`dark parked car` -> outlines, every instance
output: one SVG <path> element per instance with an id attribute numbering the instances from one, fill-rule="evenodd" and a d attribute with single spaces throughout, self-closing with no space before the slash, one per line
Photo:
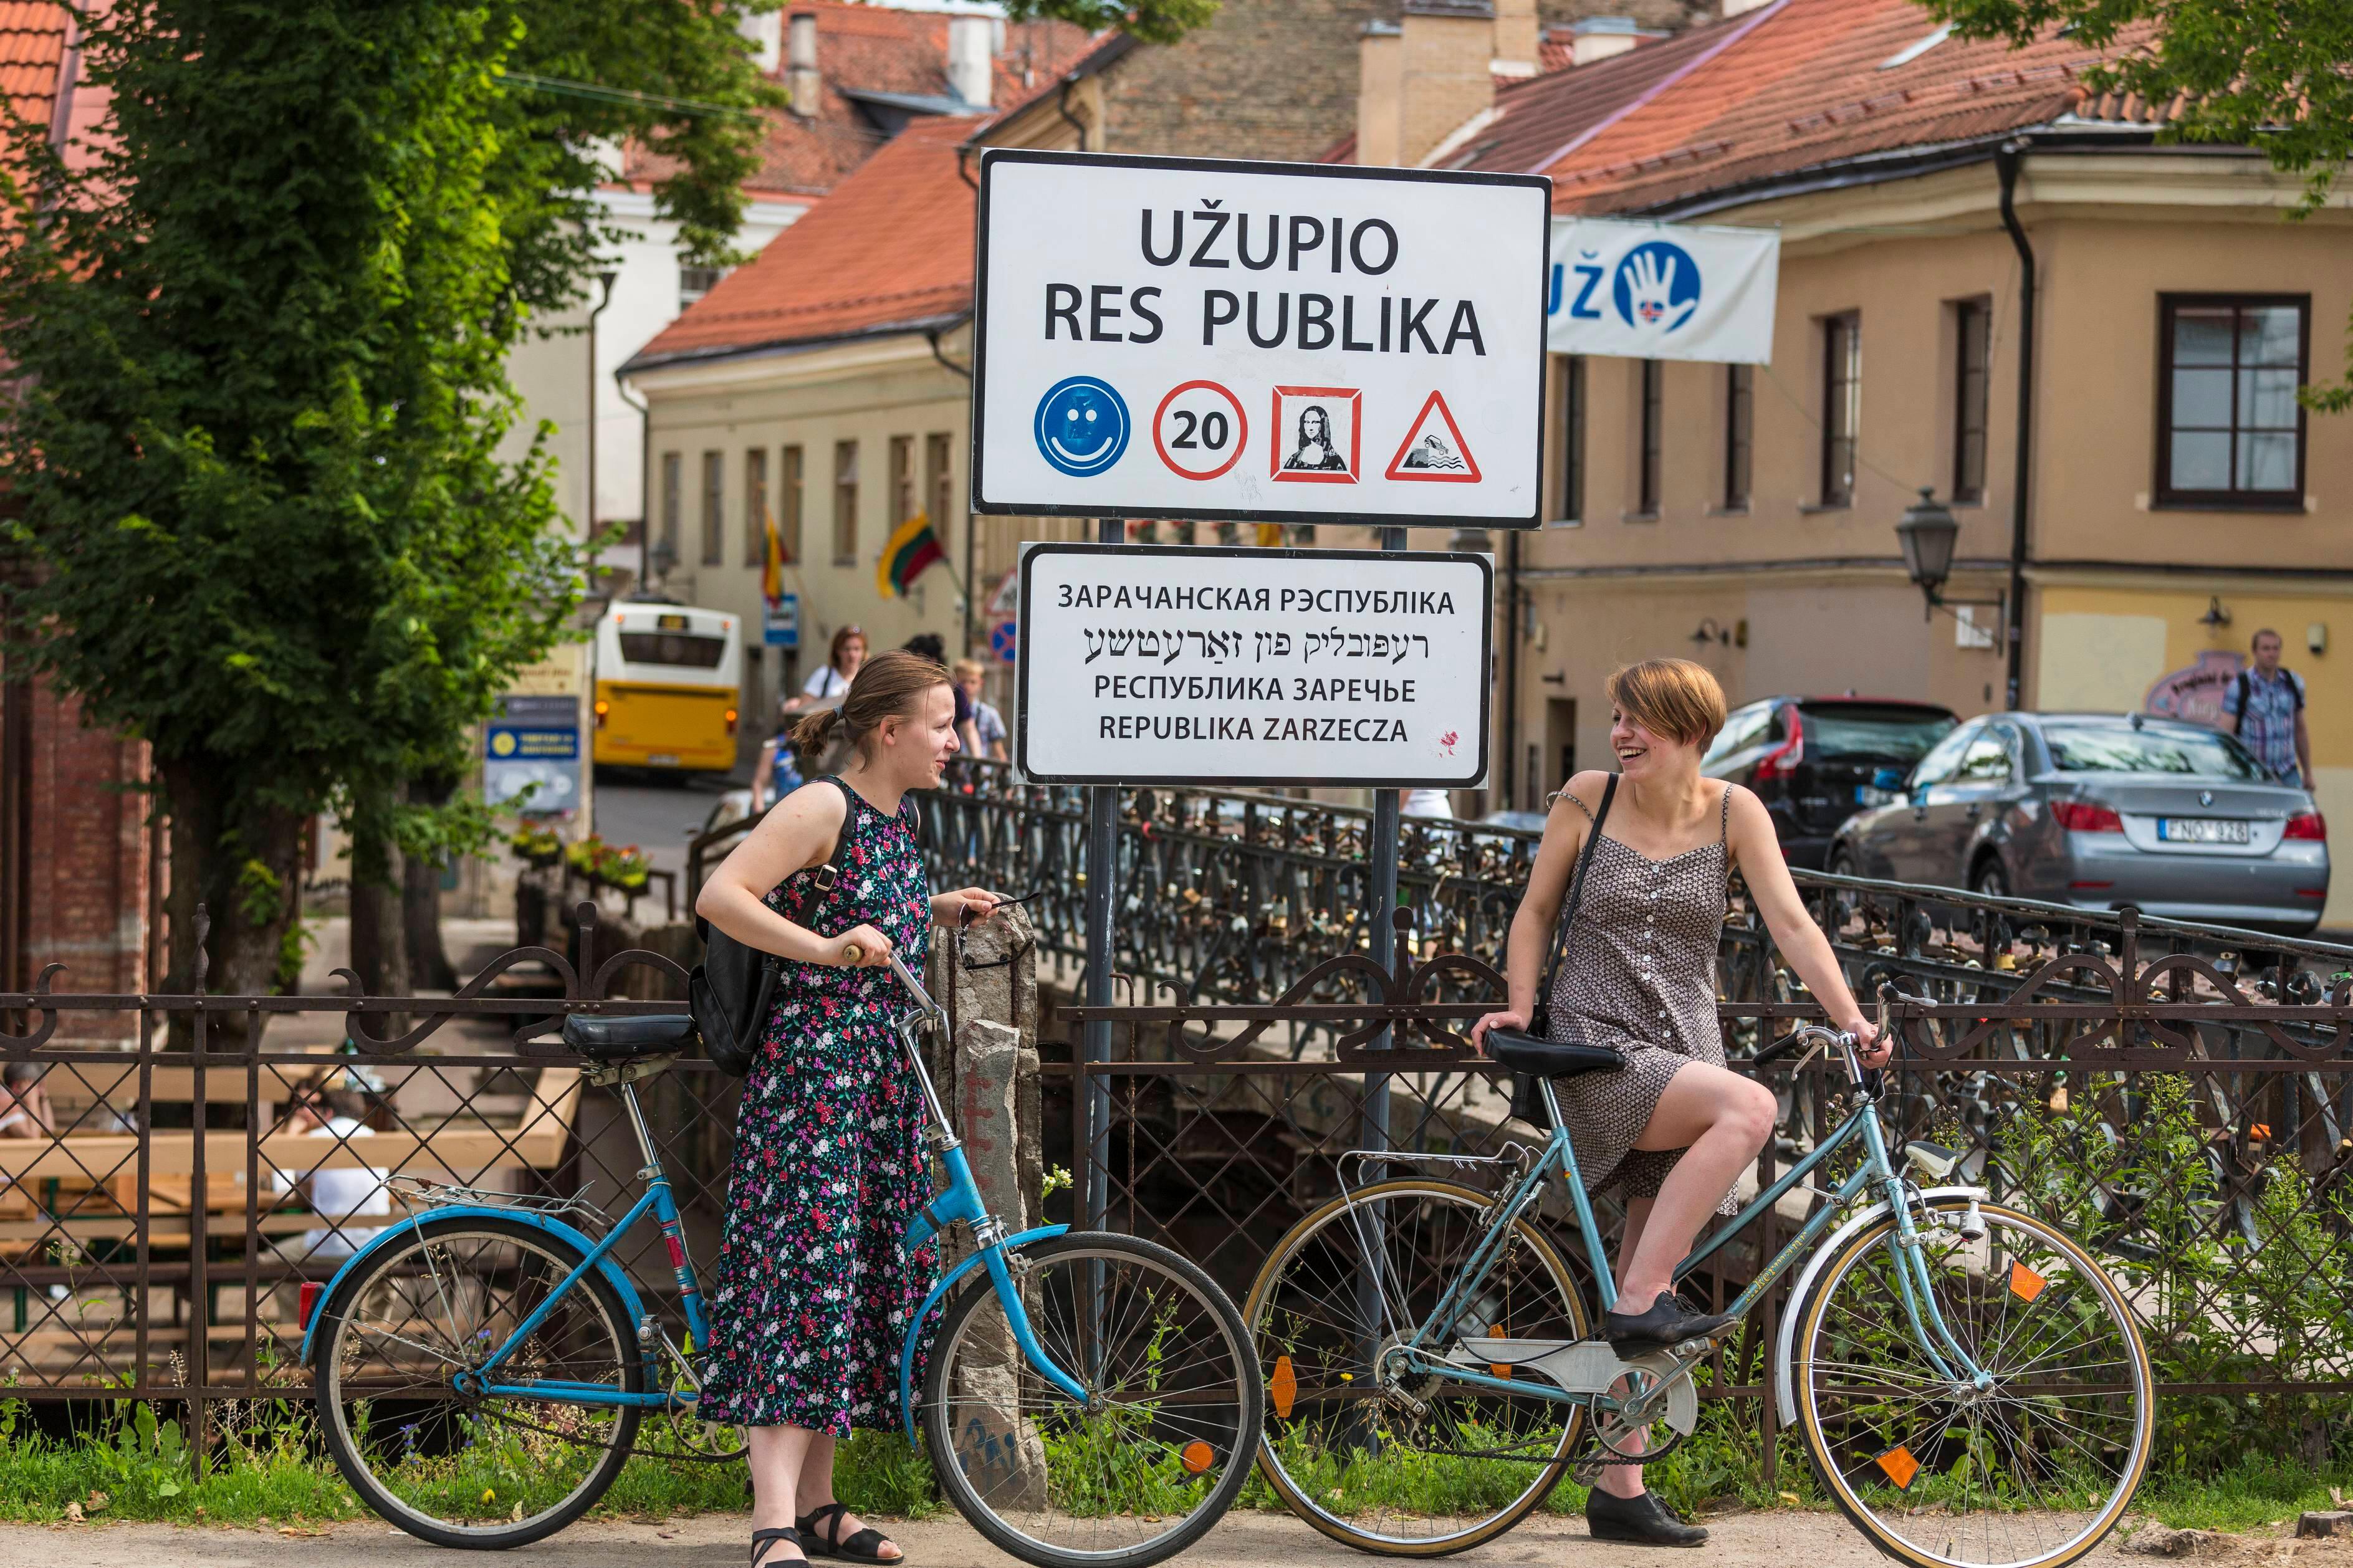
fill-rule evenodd
<path id="1" fill-rule="evenodd" d="M 2139 715 L 2008 712 L 1971 721 L 1937 744 L 1911 772 L 1904 799 L 1857 814 L 1842 827 L 1831 852 L 1831 870 L 2027 897 L 2102 910 L 2134 904 L 2149 914 L 2299 935 L 2318 925 L 2330 873 L 2325 824 L 2307 791 L 2278 781 L 2236 740 L 2202 726 Z"/>
<path id="2" fill-rule="evenodd" d="M 1795 868 L 1820 869 L 1836 830 L 1857 808 L 1895 798 L 1912 766 L 1953 731 L 1957 721 L 1951 710 L 1933 704 L 1875 698 L 1783 696 L 1766 699 L 1734 710 L 1701 763 L 1703 774 L 1743 784 L 1759 795 L 1773 819 L 1785 858 Z"/>

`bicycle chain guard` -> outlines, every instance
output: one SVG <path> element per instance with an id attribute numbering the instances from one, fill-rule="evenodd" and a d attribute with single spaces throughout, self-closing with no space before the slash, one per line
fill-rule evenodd
<path id="1" fill-rule="evenodd" d="M 1482 1372 L 1492 1365 L 1507 1364 L 1535 1372 L 1569 1394 L 1603 1394 L 1622 1376 L 1637 1373 L 1665 1382 L 1665 1408 L 1657 1417 L 1680 1436 L 1691 1433 L 1696 1426 L 1697 1399 L 1688 1371 L 1691 1364 L 1662 1350 L 1623 1360 L 1604 1340 L 1561 1342 L 1463 1337 L 1448 1359 L 1449 1363 Z"/>

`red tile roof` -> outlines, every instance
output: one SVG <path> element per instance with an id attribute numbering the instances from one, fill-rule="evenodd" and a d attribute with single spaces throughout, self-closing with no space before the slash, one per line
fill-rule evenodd
<path id="1" fill-rule="evenodd" d="M 816 16 L 820 89 L 818 113 L 806 121 L 783 109 L 768 111 L 760 169 L 745 181 L 746 188 L 757 193 L 814 195 L 828 191 L 875 153 L 887 140 L 841 89 L 938 98 L 951 95 L 946 70 L 948 13 L 895 9 L 839 0 L 792 0 L 786 16 L 807 13 Z M 1071 24 L 1047 21 L 1006 25 L 1005 46 L 997 57 L 991 104 L 1008 105 L 1033 96 L 1040 84 L 1053 81 L 1092 47 L 1089 34 Z M 632 182 L 659 179 L 671 171 L 671 161 L 643 148 L 632 148 L 624 161 L 623 176 Z M 782 53 L 771 80 L 785 83 L 787 61 Z"/>
<path id="2" fill-rule="evenodd" d="M 947 323 L 969 311 L 973 303 L 974 192 L 960 172 L 959 143 L 982 122 L 978 117 L 943 117 L 914 122 L 744 267 L 732 272 L 640 351 L 629 368 L 883 331 L 907 331 Z"/>
<path id="3" fill-rule="evenodd" d="M 1498 98 L 1498 120 L 1474 141 L 1466 167 L 1550 174 L 1556 210 L 1600 213 L 1650 209 L 1865 156 L 1987 138 L 2076 115 L 2143 129 L 2161 119 L 2138 103 L 2087 102 L 2080 73 L 2100 58 L 2079 44 L 2052 35 L 2016 51 L 1999 42 L 1938 41 L 1901 64 L 1886 63 L 1931 37 L 1938 25 L 1911 0 L 1781 0 L 1763 9 L 1695 27 L 1657 45 L 1525 84 Z"/>
<path id="4" fill-rule="evenodd" d="M 65 6 L 51 0 L 0 0 L 0 90 L 16 114 L 45 127 L 52 122 L 69 19 Z"/>
<path id="5" fill-rule="evenodd" d="M 1746 37 L 1550 168 L 1560 210 L 1604 212 L 1644 208 L 1873 154 L 1984 138 L 2056 121 L 2083 100 L 2080 73 L 2100 58 L 2078 43 L 2051 36 L 2018 50 L 2000 43 L 1945 38 L 1900 66 L 1884 63 L 1927 38 L 1937 26 L 1912 0 L 1778 0 L 1778 5 L 1731 23 L 1757 20 Z"/>

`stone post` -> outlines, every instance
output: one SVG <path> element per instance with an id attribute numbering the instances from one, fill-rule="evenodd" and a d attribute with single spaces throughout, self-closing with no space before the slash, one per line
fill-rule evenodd
<path id="1" fill-rule="evenodd" d="M 1018 905 L 969 931 L 935 931 L 925 983 L 950 1015 L 952 1044 L 933 1041 L 929 1065 L 985 1202 L 1010 1234 L 1036 1226 L 1041 1211 L 1043 1170 L 1040 1128 L 1034 928 Z M 1019 1352 L 992 1312 L 975 1326 L 987 1336 L 959 1357 L 960 1384 L 954 1392 L 952 1447 L 967 1473 L 996 1508 L 1038 1508 L 1046 1505 L 1044 1448 L 1034 1425 L 1018 1417 Z M 943 1244 L 943 1265 L 969 1251 L 969 1241 Z M 964 1289 L 989 1289 L 976 1280 Z"/>

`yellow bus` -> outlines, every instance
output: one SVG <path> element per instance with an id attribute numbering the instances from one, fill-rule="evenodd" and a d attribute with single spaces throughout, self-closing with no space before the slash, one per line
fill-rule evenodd
<path id="1" fill-rule="evenodd" d="M 616 603 L 600 620 L 596 630 L 593 761 L 596 763 L 725 773 L 736 766 L 742 658 L 742 618 L 732 614 L 659 602 L 628 600 Z"/>

